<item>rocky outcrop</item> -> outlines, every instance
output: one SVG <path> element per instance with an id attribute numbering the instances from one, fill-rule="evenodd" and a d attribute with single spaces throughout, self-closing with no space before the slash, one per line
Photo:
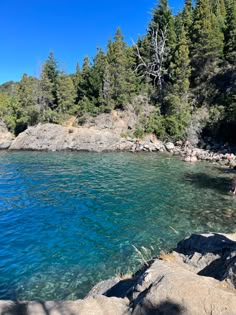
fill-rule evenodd
<path id="1" fill-rule="evenodd" d="M 40 124 L 34 127 L 30 127 L 16 138 L 13 142 L 10 148 L 12 150 L 41 150 L 54 151 L 67 150 L 90 151 L 99 152 L 104 151 L 129 150 L 132 146 L 132 142 L 126 140 L 121 138 L 119 131 L 115 132 L 109 129 L 103 129 L 101 130 L 94 127 L 70 127 L 70 128 L 59 125 L 51 124 Z"/>
<path id="2" fill-rule="evenodd" d="M 229 235 L 221 234 L 194 235 L 180 242 L 175 250 L 171 253 L 167 254 L 163 254 L 158 258 L 150 262 L 145 268 L 130 279 L 120 281 L 110 288 L 108 288 L 105 282 L 103 289 L 100 285 L 100 293 L 108 296 L 128 298 L 130 313 L 136 315 L 147 315 L 156 314 L 169 315 L 173 314 L 192 315 L 222 315 L 236 315 L 236 234 Z M 95 296 L 100 294 L 97 289 Z M 94 295 L 93 289 L 89 295 Z M 125 286 L 126 281 L 130 286 Z M 104 288 L 107 288 L 104 294 Z"/>
<path id="3" fill-rule="evenodd" d="M 236 315 L 236 234 L 205 234 L 199 235 L 195 234 L 180 242 L 175 250 L 170 253 L 163 253 L 157 258 L 147 262 L 139 271 L 130 278 L 121 280 L 117 278 L 99 283 L 92 289 L 84 300 L 60 302 L 21 302 L 0 301 L 0 314 L 9 315 L 21 314 L 26 315 L 36 314 L 41 315 L 67 315 L 71 314 L 76 315 L 153 315 Z"/>
<path id="4" fill-rule="evenodd" d="M 7 149 L 9 148 L 14 138 L 13 134 L 10 133 L 7 129 L 4 123 L 0 121 L 0 150 Z"/>
<path id="5" fill-rule="evenodd" d="M 15 150 L 41 150 L 56 151 L 65 150 L 88 151 L 93 151 L 97 152 L 122 150 L 127 151 L 138 151 L 137 147 L 135 143 L 136 139 L 127 135 L 132 134 L 138 121 L 138 117 L 134 110 L 128 109 L 125 111 L 113 111 L 110 113 L 103 113 L 94 118 L 90 117 L 80 126 L 75 126 L 77 121 L 76 117 L 72 117 L 66 122 L 64 126 L 49 123 L 39 124 L 36 126 L 30 127 L 19 135 L 11 145 L 10 149 Z M 155 146 L 151 144 L 149 140 L 144 139 L 140 148 L 145 151 L 157 150 Z M 152 109 L 149 105 L 146 115 L 148 115 Z"/>

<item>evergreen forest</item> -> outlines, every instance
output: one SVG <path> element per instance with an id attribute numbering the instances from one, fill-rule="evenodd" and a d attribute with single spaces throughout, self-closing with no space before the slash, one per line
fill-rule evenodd
<path id="1" fill-rule="evenodd" d="M 182 11 L 174 15 L 169 6 L 167 0 L 159 0 L 152 11 L 152 16 L 145 35 L 129 46 L 125 41 L 121 29 L 118 28 L 112 39 L 108 40 L 106 50 L 98 49 L 92 61 L 86 55 L 82 65 L 75 65 L 75 73 L 68 74 L 61 70 L 53 52 L 49 53 L 48 59 L 43 64 L 39 78 L 24 74 L 19 82 L 7 82 L 0 86 L 0 117 L 10 131 L 18 134 L 28 127 L 39 123 L 48 122 L 61 124 L 72 116 L 76 116 L 79 123 L 83 124 L 87 117 L 96 116 L 101 113 L 108 113 L 114 110 L 126 111 L 127 106 L 132 106 L 141 118 L 135 132 L 139 136 L 152 132 L 160 139 L 184 140 L 188 138 L 196 143 L 202 137 L 210 137 L 219 142 L 236 144 L 236 0 L 196 0 L 193 4 L 192 0 L 186 0 Z M 142 114 L 143 103 L 147 103 L 154 108 L 150 115 L 144 118 Z"/>

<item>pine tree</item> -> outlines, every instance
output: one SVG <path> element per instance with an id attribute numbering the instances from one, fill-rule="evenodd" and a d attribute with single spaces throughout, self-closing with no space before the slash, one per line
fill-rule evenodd
<path id="1" fill-rule="evenodd" d="M 91 66 L 90 61 L 88 56 L 85 56 L 83 62 L 81 74 L 81 81 L 79 87 L 79 91 L 81 100 L 84 96 L 89 97 L 91 94 L 90 75 L 91 77 Z"/>
<path id="2" fill-rule="evenodd" d="M 152 31 L 158 31 L 158 37 L 160 38 L 163 32 L 167 31 L 166 32 L 168 40 L 168 46 L 171 52 L 175 49 L 176 41 L 176 36 L 174 28 L 174 18 L 170 9 L 168 5 L 168 1 L 166 0 L 159 0 L 159 1 L 156 7 L 153 11 L 152 18 L 151 22 L 149 26 L 149 33 L 152 33 Z"/>
<path id="3" fill-rule="evenodd" d="M 184 28 L 184 23 L 183 14 L 184 13 L 180 12 L 175 16 L 175 30 L 177 42 L 176 44 L 176 48 L 178 44 L 178 39 L 182 31 L 183 26 Z M 186 30 L 185 28 L 185 32 L 187 33 Z"/>
<path id="4" fill-rule="evenodd" d="M 54 56 L 53 52 L 50 52 L 47 61 L 46 61 L 44 66 L 44 70 L 46 73 L 49 80 L 52 84 L 52 92 L 54 105 L 56 108 L 57 104 L 56 92 L 57 78 L 59 73 L 58 68 L 57 62 Z"/>
<path id="5" fill-rule="evenodd" d="M 128 88 L 127 92 L 129 95 L 129 99 L 130 101 L 133 97 L 134 96 L 138 94 L 138 92 L 142 90 L 141 82 L 141 78 L 135 70 L 136 68 L 136 49 L 133 45 L 132 47 L 128 47 L 126 50 L 126 59 L 127 61 L 126 66 L 126 70 L 127 84 L 128 84 L 127 88 Z"/>
<path id="6" fill-rule="evenodd" d="M 187 100 L 187 96 L 189 89 L 190 82 L 189 81 L 191 73 L 190 60 L 188 43 L 187 34 L 183 25 L 181 32 L 178 37 L 178 42 L 174 56 L 173 61 L 174 62 L 172 66 L 172 77 L 174 90 L 182 99 L 182 96 L 186 102 Z"/>
<path id="7" fill-rule="evenodd" d="M 94 99 L 94 103 L 98 106 L 100 101 L 99 98 L 101 94 L 103 83 L 105 70 L 106 64 L 106 57 L 102 49 L 98 49 L 98 51 L 94 59 L 93 65 L 91 71 L 90 79 L 90 83 L 92 90 L 92 96 Z"/>
<path id="8" fill-rule="evenodd" d="M 178 43 L 173 60 L 174 62 L 172 65 L 172 84 L 169 86 L 167 95 L 165 96 L 164 101 L 165 108 L 164 114 L 168 116 L 172 116 L 172 123 L 175 119 L 179 122 L 177 125 L 179 130 L 184 131 L 190 115 L 190 107 L 188 103 L 188 99 L 189 89 L 190 82 L 189 81 L 191 73 L 190 61 L 187 35 L 184 26 L 182 26 L 182 30 L 178 37 Z"/>
<path id="9" fill-rule="evenodd" d="M 196 6 L 194 14 L 194 20 L 192 32 L 192 52 L 191 50 L 193 73 L 193 77 L 195 81 L 195 84 L 201 80 L 205 79 L 214 73 L 215 68 L 218 63 L 222 57 L 223 51 L 223 35 L 222 31 L 219 26 L 217 18 L 211 9 L 210 0 L 197 0 Z"/>
<path id="10" fill-rule="evenodd" d="M 217 18 L 221 31 L 224 31 L 225 29 L 225 23 L 226 13 L 225 0 L 211 0 L 211 4 L 213 12 Z"/>
<path id="11" fill-rule="evenodd" d="M 126 44 L 123 37 L 120 29 L 118 28 L 115 34 L 114 38 L 114 42 L 109 41 L 107 49 L 107 60 L 108 64 L 107 69 L 107 73 L 106 75 L 110 77 L 110 83 L 109 83 L 111 91 L 110 92 L 115 105 L 115 107 L 119 107 L 121 108 L 128 102 L 130 98 L 129 92 L 130 84 L 129 79 L 130 72 L 128 71 L 130 66 L 128 57 Z"/>
<path id="12" fill-rule="evenodd" d="M 57 92 L 58 108 L 57 108 L 60 113 L 70 113 L 73 108 L 75 104 L 76 92 L 75 94 L 75 89 L 72 78 L 68 76 L 67 76 L 63 70 L 57 78 Z"/>
<path id="13" fill-rule="evenodd" d="M 235 65 L 236 65 L 236 0 L 228 0 L 226 10 L 227 8 L 226 19 L 225 40 L 224 52 L 225 58 L 230 64 Z"/>
<path id="14" fill-rule="evenodd" d="M 27 125 L 31 125 L 35 124 L 38 120 L 39 111 L 38 102 L 39 93 L 38 84 L 38 80 L 32 77 L 28 77 L 27 74 L 23 74 L 21 81 L 18 83 L 17 90 L 17 94 L 18 108 L 16 118 L 17 116 L 17 121 L 18 127 L 19 129 L 27 127 Z"/>
<path id="15" fill-rule="evenodd" d="M 149 75 L 142 66 L 141 68 L 140 66 L 140 58 L 137 53 L 137 49 L 139 51 L 140 55 L 146 64 L 148 64 L 148 62 L 150 62 L 151 55 L 150 46 L 150 40 L 148 36 L 149 35 L 145 35 L 141 38 L 138 38 L 137 42 L 135 45 L 135 56 L 134 65 L 135 71 L 137 75 L 140 79 L 140 84 L 145 87 L 150 83 L 151 79 Z"/>
<path id="16" fill-rule="evenodd" d="M 185 28 L 186 34 L 189 41 L 190 39 L 191 31 L 193 23 L 193 11 L 192 0 L 185 0 L 183 12 L 182 16 L 183 20 L 183 24 Z"/>
<path id="17" fill-rule="evenodd" d="M 41 93 L 40 100 L 40 105 L 42 113 L 42 117 L 44 121 L 45 115 L 45 111 L 49 109 L 50 108 L 54 108 L 55 106 L 55 96 L 53 92 L 54 88 L 54 85 L 48 77 L 48 75 L 47 70 L 45 66 L 43 66 L 40 79 L 40 89 Z"/>
<path id="18" fill-rule="evenodd" d="M 57 79 L 59 71 L 58 70 L 57 62 L 54 56 L 53 52 L 50 52 L 48 58 L 44 64 L 42 69 L 41 76 L 42 97 L 43 108 L 44 107 L 49 107 L 53 109 L 57 107 Z"/>
<path id="19" fill-rule="evenodd" d="M 87 113 L 94 113 L 94 106 L 95 108 L 93 93 L 93 87 L 92 87 L 90 82 L 91 78 L 91 72 L 92 70 L 90 61 L 88 56 L 85 56 L 84 59 L 82 67 L 81 76 L 81 80 L 78 89 L 78 100 L 79 100 L 78 104 L 80 108 L 78 115 L 82 116 Z"/>
<path id="20" fill-rule="evenodd" d="M 80 87 L 82 79 L 81 70 L 78 62 L 76 65 L 76 71 L 74 75 L 72 75 L 72 77 L 74 85 L 76 97 L 75 99 L 75 103 L 78 104 L 78 103 L 81 99 L 82 98 L 81 91 Z"/>
<path id="21" fill-rule="evenodd" d="M 52 83 L 55 83 L 58 75 L 59 74 L 57 62 L 55 58 L 54 53 L 51 51 L 49 54 L 48 58 L 45 63 L 44 67 L 46 72 L 49 79 Z"/>
<path id="22" fill-rule="evenodd" d="M 105 112 L 108 111 L 112 110 L 115 106 L 115 102 L 113 98 L 113 87 L 112 89 L 113 80 L 111 76 L 110 67 L 107 60 L 105 62 L 104 75 L 102 83 L 102 88 L 100 92 L 99 102 L 101 103 Z"/>

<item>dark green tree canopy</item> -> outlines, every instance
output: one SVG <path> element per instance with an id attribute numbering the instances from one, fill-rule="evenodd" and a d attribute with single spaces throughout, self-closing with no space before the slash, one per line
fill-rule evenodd
<path id="1" fill-rule="evenodd" d="M 137 127 L 137 134 L 143 134 L 147 132 L 154 132 L 158 137 L 175 139 L 187 137 L 188 127 L 194 125 L 198 110 L 203 109 L 208 113 L 209 119 L 202 133 L 213 137 L 217 136 L 230 141 L 234 141 L 231 135 L 235 134 L 236 122 L 236 80 L 235 76 L 236 56 L 236 0 L 185 0 L 182 10 L 175 15 L 171 10 L 167 0 L 160 0 L 155 3 L 146 33 L 131 45 L 127 44 L 122 34 L 121 29 L 117 28 L 114 37 L 109 40 L 105 51 L 98 49 L 93 59 L 85 56 L 82 65 L 77 64 L 75 73 L 67 74 L 61 70 L 52 51 L 42 66 L 40 78 L 31 77 L 24 74 L 20 82 L 8 82 L 0 87 L 0 110 L 1 118 L 10 129 L 18 133 L 31 125 L 41 122 L 61 123 L 69 119 L 70 115 L 76 116 L 79 122 L 86 121 L 87 117 L 109 112 L 115 110 L 123 111 L 127 108 L 133 108 L 135 113 L 139 113 L 140 121 Z M 149 106 L 153 110 L 150 114 L 145 116 L 144 106 Z"/>

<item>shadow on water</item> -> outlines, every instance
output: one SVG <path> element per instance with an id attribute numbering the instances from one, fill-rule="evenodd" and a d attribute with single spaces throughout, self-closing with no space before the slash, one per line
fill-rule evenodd
<path id="1" fill-rule="evenodd" d="M 236 169 L 227 167 L 217 167 L 217 169 L 220 173 L 227 174 L 234 174 L 236 177 Z"/>
<path id="2" fill-rule="evenodd" d="M 4 300 L 11 300 L 16 301 L 17 299 L 17 292 L 16 294 L 17 289 L 15 287 L 4 285 L 6 284 L 0 283 L 0 299 L 4 298 Z"/>
<path id="3" fill-rule="evenodd" d="M 224 194 L 228 192 L 231 186 L 231 183 L 232 179 L 228 177 L 224 176 L 213 176 L 205 173 L 189 174 L 189 173 L 185 175 L 184 180 L 189 182 L 194 185 L 198 188 L 203 189 L 211 189 L 219 192 Z"/>

